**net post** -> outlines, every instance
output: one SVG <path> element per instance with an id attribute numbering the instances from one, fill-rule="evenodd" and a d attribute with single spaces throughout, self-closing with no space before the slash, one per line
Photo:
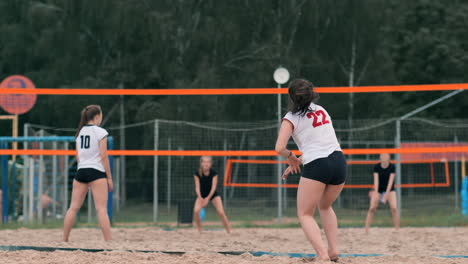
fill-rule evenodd
<path id="1" fill-rule="evenodd" d="M 43 172 L 44 166 L 44 156 L 40 154 L 39 158 L 38 177 L 38 184 L 37 203 L 38 217 L 38 221 L 41 225 L 44 221 L 43 220 L 43 208 L 42 197 L 44 190 L 43 186 L 44 180 L 44 176 Z M 44 148 L 44 144 L 42 140 L 39 144 L 41 150 L 45 149 Z M 44 130 L 40 130 L 40 137 L 43 138 L 44 136 Z"/>
<path id="2" fill-rule="evenodd" d="M 172 169 L 172 156 L 167 156 L 168 161 L 167 168 L 167 206 L 168 212 L 171 208 L 171 187 Z M 168 137 L 168 149 L 171 150 L 172 148 L 171 139 L 172 138 Z"/>
<path id="3" fill-rule="evenodd" d="M 455 201 L 455 210 L 458 210 L 459 208 L 460 197 L 459 196 L 459 176 L 459 163 L 458 159 L 455 159 L 454 162 L 454 177 Z M 454 142 L 455 144 L 458 143 L 458 139 L 456 135 L 454 137 Z"/>
<path id="4" fill-rule="evenodd" d="M 224 183 L 223 185 L 223 204 L 226 209 L 228 205 L 227 200 L 227 188 L 225 184 Z M 226 151 L 227 151 L 227 140 L 228 139 L 224 138 L 223 146 L 223 150 Z M 223 158 L 224 165 L 224 169 L 226 172 L 227 166 L 227 158 L 225 155 Z M 224 180 L 223 179 L 223 184 L 224 182 Z"/>
<path id="5" fill-rule="evenodd" d="M 91 223 L 92 221 L 92 199 L 93 201 L 92 193 L 90 189 L 88 189 L 87 200 L 88 207 L 87 210 L 87 223 Z"/>
<path id="6" fill-rule="evenodd" d="M 278 208 L 277 207 L 278 213 L 277 211 L 278 216 L 278 220 L 281 224 L 282 220 L 283 213 L 282 206 L 282 178 L 281 180 L 282 172 L 282 165 L 281 160 L 282 162 L 281 156 L 278 155 L 277 158 L 278 162 L 277 167 L 277 178 L 278 186 L 277 190 Z M 278 130 L 278 132 L 281 126 L 281 94 L 277 93 L 277 112 Z M 278 83 L 278 89 L 281 89 L 281 84 Z"/>
<path id="7" fill-rule="evenodd" d="M 2 219 L 3 223 L 7 223 L 8 221 L 9 202 L 8 199 L 9 195 L 8 176 L 9 172 L 8 167 L 8 156 L 6 155 L 2 155 L 1 157 L 2 171 Z M 0 149 L 7 149 L 7 142 L 0 142 Z"/>
<path id="8" fill-rule="evenodd" d="M 108 204 L 107 206 L 109 219 L 112 223 L 113 217 L 113 191 L 109 191 L 108 194 Z M 114 170 L 114 157 L 115 156 L 111 155 L 109 157 L 109 163 L 111 171 L 111 174 L 113 174 Z M 108 148 L 111 150 L 115 149 L 114 148 L 114 141 L 113 137 L 108 137 Z"/>
<path id="9" fill-rule="evenodd" d="M 27 155 L 23 155 L 24 168 L 24 172 L 23 183 L 22 182 L 23 188 L 23 206 L 22 210 L 23 216 L 25 221 L 28 221 L 30 218 L 28 208 L 28 195 L 29 179 L 28 174 L 30 167 L 29 169 L 28 157 Z M 28 122 L 23 125 L 23 135 L 24 137 L 28 137 L 28 132 L 29 126 Z M 27 141 L 23 141 L 23 149 L 28 149 L 28 145 Z"/>
<path id="10" fill-rule="evenodd" d="M 29 178 L 28 182 L 29 186 L 28 189 L 29 194 L 28 195 L 29 200 L 28 211 L 29 221 L 31 224 L 34 220 L 34 210 L 33 212 L 34 204 L 34 174 L 35 170 L 33 158 L 31 157 L 28 158 L 29 168 Z"/>
<path id="11" fill-rule="evenodd" d="M 153 221 L 155 224 L 158 220 L 158 156 L 155 155 L 154 158 L 153 180 Z M 154 149 L 157 150 L 159 149 L 159 120 L 155 120 L 154 125 Z"/>
<path id="12" fill-rule="evenodd" d="M 68 193 L 69 183 L 68 185 L 69 179 L 69 158 L 68 156 L 64 156 L 64 175 L 63 173 L 65 187 L 64 192 L 62 211 L 62 215 L 65 216 L 69 205 L 68 198 Z M 68 147 L 68 142 L 64 142 L 64 149 L 67 150 L 68 150 L 69 146 Z"/>
<path id="13" fill-rule="evenodd" d="M 397 189 L 396 187 L 397 195 L 397 203 L 399 212 L 401 217 L 402 212 L 401 211 L 402 206 L 401 195 L 402 191 L 401 184 L 401 154 L 397 152 L 396 157 L 396 179 Z M 400 148 L 401 146 L 401 120 L 397 118 L 396 123 L 396 131 L 395 144 L 395 148 Z"/>
<path id="14" fill-rule="evenodd" d="M 56 209 L 57 193 L 57 156 L 53 155 L 55 156 L 52 156 L 52 198 L 54 202 L 52 204 L 52 212 L 55 217 L 56 213 Z M 52 148 L 54 149 L 57 149 L 57 143 L 55 140 L 52 144 Z"/>
<path id="15" fill-rule="evenodd" d="M 119 158 L 115 157 L 117 158 L 114 158 L 114 167 L 115 175 L 113 172 L 113 176 L 115 180 L 114 184 L 115 196 L 115 200 L 114 198 L 116 212 L 118 213 L 120 212 L 120 208 L 121 188 L 121 171 L 120 166 L 121 164 Z"/>

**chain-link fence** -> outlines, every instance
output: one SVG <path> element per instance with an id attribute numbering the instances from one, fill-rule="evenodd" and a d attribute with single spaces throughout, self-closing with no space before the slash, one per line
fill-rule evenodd
<path id="1" fill-rule="evenodd" d="M 119 158 L 114 167 L 114 176 L 116 180 L 115 203 L 115 222 L 143 222 L 174 223 L 178 220 L 178 208 L 183 205 L 192 204 L 195 200 L 194 172 L 199 168 L 199 156 L 128 156 Z M 227 213 L 231 220 L 239 222 L 277 223 L 278 218 L 285 220 L 296 218 L 296 188 L 300 175 L 293 175 L 285 182 L 278 182 L 277 158 L 273 156 L 262 157 L 248 156 L 216 156 L 212 167 L 219 173 L 218 191 L 223 199 Z M 125 138 L 125 146 L 119 146 L 122 127 L 107 128 L 117 143 L 116 149 L 198 150 L 273 150 L 276 141 L 278 126 L 276 121 L 241 123 L 201 123 L 160 120 L 155 120 L 123 127 L 124 134 L 134 136 Z M 401 201 L 402 215 L 421 218 L 440 215 L 442 220 L 451 225 L 449 216 L 460 214 L 461 157 L 466 153 L 417 153 L 401 155 Z M 399 144 L 401 148 L 463 146 L 468 144 L 467 120 L 440 120 L 410 119 L 401 121 L 401 142 L 397 142 L 396 120 L 354 120 L 352 124 L 348 121 L 335 120 L 333 124 L 343 149 L 356 149 L 393 148 Z M 348 155 L 348 177 L 346 187 L 335 206 L 341 220 L 352 225 L 362 225 L 369 205 L 369 191 L 373 182 L 373 167 L 378 161 L 378 154 Z M 218 219 L 212 207 L 207 210 L 207 221 Z M 40 129 L 48 131 L 46 127 L 30 125 L 33 134 Z M 291 140 L 289 149 L 297 148 Z M 75 169 L 69 164 L 70 175 Z M 53 187 L 52 181 L 44 185 Z"/>

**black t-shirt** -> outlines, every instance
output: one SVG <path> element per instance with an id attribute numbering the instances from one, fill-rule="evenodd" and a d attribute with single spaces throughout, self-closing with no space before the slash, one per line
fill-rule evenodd
<path id="1" fill-rule="evenodd" d="M 218 173 L 212 169 L 210 169 L 209 175 L 200 175 L 200 172 L 198 171 L 195 172 L 194 175 L 199 178 L 200 184 L 200 192 L 202 197 L 204 198 L 208 196 L 211 190 L 213 181 L 213 178 L 218 175 Z M 213 198 L 215 196 L 214 194 Z"/>
<path id="2" fill-rule="evenodd" d="M 390 173 L 395 173 L 395 165 L 390 163 L 388 167 L 386 168 L 382 168 L 381 163 L 379 163 L 374 166 L 374 173 L 378 173 L 379 177 L 379 181 L 378 192 L 382 193 L 386 191 L 390 177 Z M 391 191 L 395 190 L 395 182 L 393 182 L 391 189 Z"/>

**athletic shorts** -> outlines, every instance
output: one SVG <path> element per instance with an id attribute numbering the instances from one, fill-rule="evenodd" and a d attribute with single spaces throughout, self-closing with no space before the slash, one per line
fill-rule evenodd
<path id="1" fill-rule="evenodd" d="M 346 168 L 347 166 L 345 157 L 341 151 L 336 151 L 325 158 L 320 158 L 312 161 L 304 165 L 302 177 L 314 180 L 319 181 L 325 184 L 335 185 L 339 185 L 344 183 L 346 179 Z"/>
<path id="2" fill-rule="evenodd" d="M 218 191 L 215 191 L 215 192 L 211 198 L 210 201 L 211 201 L 218 196 L 220 195 L 216 192 Z M 204 195 L 202 194 L 202 197 L 205 198 L 210 194 Z"/>
<path id="3" fill-rule="evenodd" d="M 85 183 L 89 183 L 96 180 L 107 177 L 106 173 L 92 168 L 83 168 L 78 170 L 76 175 L 75 178 L 78 182 Z"/>
<path id="4" fill-rule="evenodd" d="M 385 190 L 387 189 L 380 189 L 377 191 L 381 194 L 387 191 Z M 390 192 L 395 191 L 395 189 L 393 186 L 391 190 L 390 191 Z"/>

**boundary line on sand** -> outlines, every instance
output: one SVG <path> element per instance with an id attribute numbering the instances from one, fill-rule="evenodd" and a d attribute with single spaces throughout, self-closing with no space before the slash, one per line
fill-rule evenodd
<path id="1" fill-rule="evenodd" d="M 53 247 L 20 246 L 0 246 L 0 251 L 20 251 L 31 250 L 43 252 L 66 251 L 81 251 L 91 253 L 105 252 L 114 251 L 118 252 L 151 253 L 158 253 L 174 255 L 182 255 L 192 252 L 176 251 L 168 251 L 146 250 L 126 250 L 104 249 L 75 248 Z M 208 253 L 214 253 L 226 255 L 232 255 L 237 256 L 245 254 L 250 254 L 255 257 L 268 256 L 279 256 L 295 258 L 310 258 L 317 257 L 317 254 L 297 253 L 282 253 L 262 251 L 217 251 L 219 252 L 212 251 L 208 251 Z M 340 254 L 340 257 L 368 257 L 391 256 L 387 254 Z M 433 257 L 448 258 L 468 258 L 468 256 L 460 255 L 433 255 Z"/>

